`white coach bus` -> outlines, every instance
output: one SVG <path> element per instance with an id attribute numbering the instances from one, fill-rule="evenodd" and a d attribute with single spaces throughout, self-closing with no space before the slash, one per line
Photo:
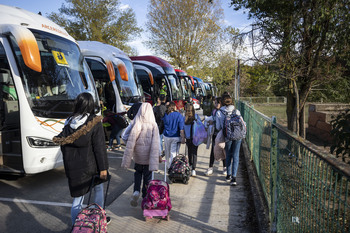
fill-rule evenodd
<path id="1" fill-rule="evenodd" d="M 92 75 L 76 42 L 64 29 L 46 18 L 19 8 L 0 5 L 0 134 L 0 173 L 12 173 L 33 174 L 49 170 L 63 165 L 62 157 L 59 146 L 55 145 L 51 139 L 63 129 L 64 121 L 72 112 L 74 99 L 82 92 L 88 92 L 92 94 L 96 102 L 96 111 L 99 111 L 99 102 Z"/>
<path id="2" fill-rule="evenodd" d="M 124 113 L 135 103 L 139 102 L 142 98 L 144 96 L 141 84 L 136 74 L 134 66 L 130 58 L 121 50 L 111 45 L 95 41 L 78 41 L 79 46 L 89 66 L 94 78 L 97 91 L 99 95 L 99 98 L 107 109 L 117 113 Z"/>

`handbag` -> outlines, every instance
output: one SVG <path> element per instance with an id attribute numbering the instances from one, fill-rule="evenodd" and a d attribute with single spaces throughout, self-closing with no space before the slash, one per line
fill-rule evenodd
<path id="1" fill-rule="evenodd" d="M 216 161 L 220 161 L 225 159 L 226 158 L 225 145 L 225 139 L 223 135 L 223 131 L 221 130 L 220 130 L 217 135 L 215 139 L 214 151 L 214 157 Z"/>
<path id="2" fill-rule="evenodd" d="M 129 124 L 129 123 L 125 117 L 122 115 L 116 114 L 113 116 L 118 126 L 122 128 L 122 129 L 126 128 Z"/>
<path id="3" fill-rule="evenodd" d="M 193 136 L 192 141 L 195 146 L 199 146 L 201 144 L 206 142 L 207 140 L 207 132 L 204 125 L 201 121 L 196 114 L 196 118 L 194 122 L 193 123 Z"/>

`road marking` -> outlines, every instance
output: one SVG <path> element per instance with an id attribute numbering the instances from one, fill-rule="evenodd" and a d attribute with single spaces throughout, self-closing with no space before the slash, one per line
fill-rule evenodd
<path id="1" fill-rule="evenodd" d="M 67 203 L 53 202 L 41 201 L 29 200 L 13 198 L 1 198 L 0 196 L 0 202 L 7 202 L 20 203 L 24 203 L 40 205 L 60 206 L 63 207 L 71 207 L 72 205 L 72 203 Z"/>

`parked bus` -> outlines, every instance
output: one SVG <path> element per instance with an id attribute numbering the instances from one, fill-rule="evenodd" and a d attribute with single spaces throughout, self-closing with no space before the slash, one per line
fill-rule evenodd
<path id="1" fill-rule="evenodd" d="M 134 103 L 139 102 L 143 95 L 141 84 L 138 79 L 131 59 L 121 50 L 113 46 L 95 41 L 78 41 L 79 46 L 91 70 L 100 99 L 105 107 L 110 110 L 117 113 L 125 113 Z"/>
<path id="2" fill-rule="evenodd" d="M 200 103 L 197 98 L 195 94 L 194 81 L 195 80 L 184 71 L 179 69 L 175 69 L 177 76 L 178 77 L 179 77 L 184 89 L 186 90 L 185 95 L 185 99 L 188 100 L 190 96 L 191 96 L 195 107 L 195 109 L 200 109 Z"/>
<path id="3" fill-rule="evenodd" d="M 193 77 L 194 81 L 195 95 L 197 99 L 198 99 L 201 104 L 202 104 L 203 99 L 207 96 L 207 94 L 205 86 L 203 80 L 197 77 Z"/>
<path id="4" fill-rule="evenodd" d="M 180 82 L 184 91 L 184 95 L 185 99 L 187 99 L 191 96 L 193 98 L 192 94 L 194 91 L 194 83 L 192 83 L 192 77 L 187 75 L 188 74 L 184 71 L 179 69 L 175 69 L 176 74 L 179 79 L 180 79 Z"/>
<path id="5" fill-rule="evenodd" d="M 208 92 L 214 97 L 218 96 L 217 95 L 217 88 L 214 84 L 210 83 L 204 83 L 206 84 L 207 92 L 208 94 Z"/>
<path id="6" fill-rule="evenodd" d="M 88 92 L 93 95 L 96 105 L 96 112 L 99 113 L 99 100 L 90 70 L 75 40 L 61 27 L 44 17 L 19 8 L 0 5 L 0 107 L 0 173 L 9 173 L 33 174 L 46 171 L 63 165 L 62 155 L 59 146 L 53 143 L 51 139 L 61 132 L 66 118 L 72 113 L 75 98 L 82 92 Z"/>
<path id="7" fill-rule="evenodd" d="M 167 101 L 174 101 L 178 109 L 183 109 L 184 105 L 184 101 L 183 90 L 179 80 L 176 75 L 174 68 L 166 61 L 158 57 L 154 56 L 137 56 L 133 57 L 130 57 L 136 67 L 137 74 L 140 79 L 144 91 L 146 96 L 151 96 L 152 98 L 147 100 L 153 101 L 150 104 L 154 104 L 156 99 L 160 94 L 165 93 L 167 97 Z M 148 71 L 152 72 L 153 81 L 153 85 L 150 85 L 150 77 Z M 153 96 L 150 92 L 151 88 L 153 88 Z"/>

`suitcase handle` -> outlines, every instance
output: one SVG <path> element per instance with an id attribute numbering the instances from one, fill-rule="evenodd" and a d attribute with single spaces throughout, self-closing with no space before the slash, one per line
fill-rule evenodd
<path id="1" fill-rule="evenodd" d="M 109 187 L 111 178 L 111 176 L 108 172 L 107 174 L 107 185 L 105 194 L 104 198 L 104 202 L 103 209 L 105 209 L 106 201 Z M 90 203 L 91 196 L 94 183 L 95 179 L 95 178 L 99 178 L 101 176 L 97 175 L 94 175 L 92 179 L 91 185 L 90 186 L 90 190 L 89 194 L 88 201 L 87 205 L 91 204 Z"/>

